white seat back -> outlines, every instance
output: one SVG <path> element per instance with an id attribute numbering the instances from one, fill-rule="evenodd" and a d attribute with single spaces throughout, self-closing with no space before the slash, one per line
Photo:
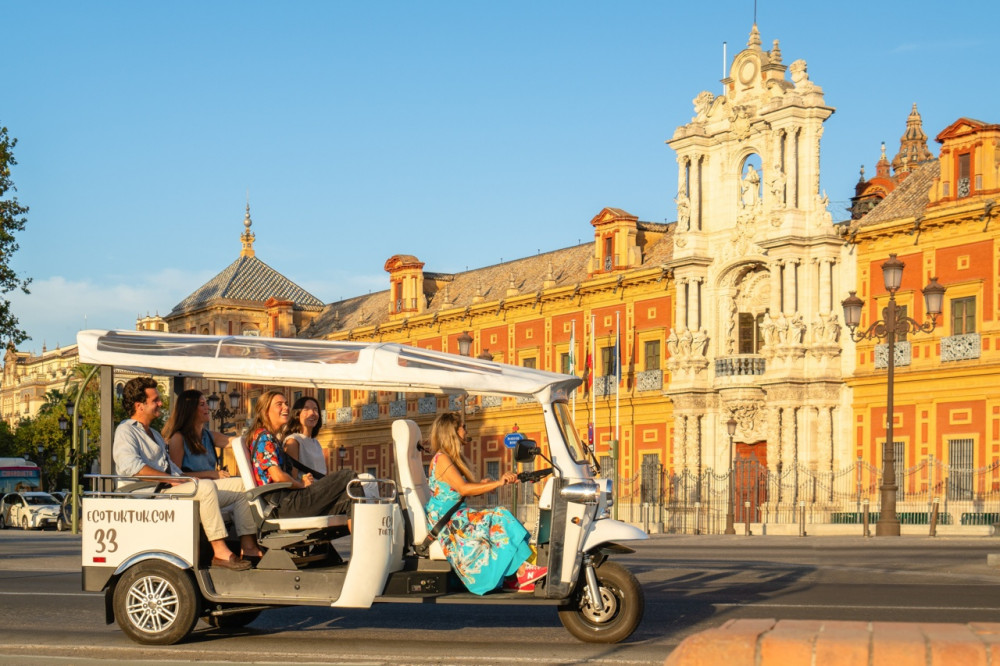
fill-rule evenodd
<path id="1" fill-rule="evenodd" d="M 405 507 L 411 517 L 414 544 L 420 544 L 428 534 L 426 514 L 424 508 L 431 495 L 424 469 L 421 453 L 416 446 L 420 439 L 420 429 L 414 421 L 400 418 L 392 423 L 392 434 L 396 464 L 399 474 L 401 486 L 399 490 Z"/>

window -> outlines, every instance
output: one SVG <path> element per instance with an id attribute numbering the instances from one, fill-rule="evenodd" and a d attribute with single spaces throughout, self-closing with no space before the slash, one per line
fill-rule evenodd
<path id="1" fill-rule="evenodd" d="M 897 322 L 904 320 L 908 315 L 908 306 L 902 305 L 897 305 Z M 896 340 L 897 342 L 906 341 L 908 333 L 906 328 L 904 327 L 901 331 L 897 333 Z"/>
<path id="2" fill-rule="evenodd" d="M 352 394 L 351 390 L 345 389 L 341 391 L 342 406 L 347 407 L 351 407 L 351 394 Z"/>
<path id="3" fill-rule="evenodd" d="M 613 247 L 613 238 L 609 236 L 610 237 L 605 238 L 604 247 L 604 270 L 609 271 L 613 270 L 614 266 Z"/>
<path id="4" fill-rule="evenodd" d="M 655 340 L 653 341 L 648 341 L 644 343 L 644 370 L 647 371 L 660 369 L 660 340 Z"/>
<path id="5" fill-rule="evenodd" d="M 570 353 L 561 353 L 560 356 L 560 372 L 564 374 L 570 374 L 574 371 L 570 366 Z"/>
<path id="6" fill-rule="evenodd" d="M 897 488 L 897 498 L 900 502 L 905 499 L 905 488 L 904 484 L 906 477 L 905 471 L 906 463 L 904 442 L 893 441 L 895 480 Z M 886 451 L 886 442 L 882 440 L 881 445 L 884 455 Z"/>
<path id="7" fill-rule="evenodd" d="M 615 374 L 615 369 L 614 354 L 615 348 L 612 346 L 601 348 L 601 376 L 610 376 Z"/>
<path id="8" fill-rule="evenodd" d="M 956 185 L 956 194 L 958 198 L 968 197 L 971 193 L 970 153 L 966 153 L 958 155 L 958 179 Z"/>
<path id="9" fill-rule="evenodd" d="M 522 358 L 522 367 L 536 369 L 537 365 L 537 359 L 533 357 L 529 358 Z"/>
<path id="10" fill-rule="evenodd" d="M 739 313 L 738 318 L 738 354 L 754 354 L 758 353 L 762 344 L 761 327 L 763 319 L 763 313 L 756 316 L 750 313 Z"/>
<path id="11" fill-rule="evenodd" d="M 495 480 L 500 478 L 500 462 L 493 460 L 486 462 L 486 477 Z M 489 505 L 494 505 L 498 503 L 498 494 L 496 490 L 493 490 L 486 494 L 486 503 Z"/>
<path id="12" fill-rule="evenodd" d="M 975 328 L 976 310 L 975 306 L 976 298 L 972 297 L 957 298 L 951 300 L 952 335 L 961 335 L 975 332 Z"/>
<path id="13" fill-rule="evenodd" d="M 644 454 L 642 459 L 641 470 L 640 494 L 642 503 L 658 503 L 660 495 L 660 467 L 659 454 L 655 453 L 651 454 Z"/>
<path id="14" fill-rule="evenodd" d="M 948 463 L 949 473 L 947 485 L 947 498 L 954 500 L 973 500 L 973 439 L 968 439 L 948 440 L 948 450 L 949 458 Z"/>

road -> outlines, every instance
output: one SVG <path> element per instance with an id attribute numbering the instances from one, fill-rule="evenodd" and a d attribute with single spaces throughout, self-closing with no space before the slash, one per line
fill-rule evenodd
<path id="1" fill-rule="evenodd" d="M 748 537 L 660 535 L 638 545 L 638 553 L 617 559 L 635 572 L 646 594 L 646 617 L 634 636 L 623 644 L 609 646 L 578 643 L 561 627 L 553 607 L 380 605 L 365 611 L 308 607 L 268 610 L 246 629 L 225 634 L 201 624 L 187 642 L 166 648 L 147 648 L 132 643 L 113 625 L 104 625 L 103 596 L 79 590 L 79 538 L 65 533 L 0 531 L 0 664 L 87 664 L 109 659 L 137 663 L 248 663 L 471 664 L 660 663 L 684 637 L 734 618 L 823 619 L 966 622 L 983 621 L 1000 622 L 1000 571 L 986 565 L 987 553 L 1000 553 L 1000 540 L 977 538 Z"/>

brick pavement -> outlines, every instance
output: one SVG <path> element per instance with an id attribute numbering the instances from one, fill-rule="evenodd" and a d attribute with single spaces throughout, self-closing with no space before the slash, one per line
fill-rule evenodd
<path id="1" fill-rule="evenodd" d="M 876 666 L 1000 666 L 1000 623 L 912 623 L 804 620 L 738 619 L 688 637 L 666 659 L 665 666 L 851 666 L 861 664 Z"/>

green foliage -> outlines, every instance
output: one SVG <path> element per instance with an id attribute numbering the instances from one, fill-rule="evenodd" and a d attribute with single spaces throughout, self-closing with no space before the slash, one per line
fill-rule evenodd
<path id="1" fill-rule="evenodd" d="M 11 175 L 11 167 L 17 164 L 13 154 L 13 149 L 17 143 L 16 138 L 10 138 L 6 127 L 0 126 L 0 339 L 15 347 L 30 337 L 20 328 L 17 318 L 12 314 L 10 301 L 3 296 L 16 289 L 29 293 L 27 288 L 32 279 L 19 277 L 9 266 L 10 257 L 20 248 L 15 239 L 15 233 L 24 230 L 28 207 L 20 205 L 16 197 L 8 196 L 8 192 L 16 192 Z"/>

